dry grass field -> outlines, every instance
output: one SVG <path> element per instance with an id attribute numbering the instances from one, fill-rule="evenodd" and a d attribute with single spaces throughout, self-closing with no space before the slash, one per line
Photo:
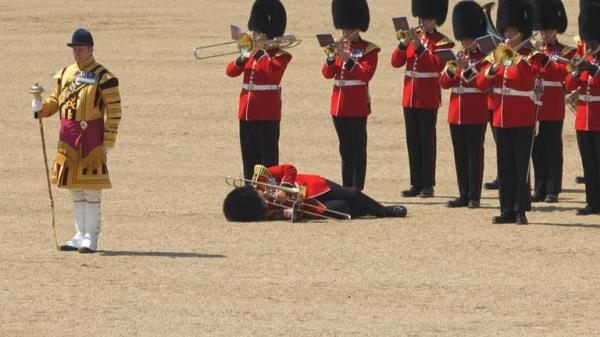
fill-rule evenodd
<path id="1" fill-rule="evenodd" d="M 150 0 L 62 1 L 0 0 L 0 68 L 2 74 L 0 140 L 2 146 L 0 202 L 0 336 L 600 336 L 600 217 L 575 217 L 574 210 L 584 205 L 583 185 L 575 185 L 574 176 L 582 173 L 573 127 L 573 116 L 568 113 L 564 135 L 565 147 L 564 192 L 558 205 L 537 204 L 529 215 L 530 226 L 492 225 L 489 219 L 498 213 L 497 192 L 484 191 L 481 210 L 447 209 L 443 203 L 458 194 L 447 120 L 447 92 L 438 119 L 438 155 L 436 197 L 432 199 L 403 199 L 399 192 L 408 186 L 408 161 L 400 103 L 403 72 L 393 69 L 388 61 L 396 43 L 390 17 L 410 14 L 410 0 L 371 0 L 371 27 L 363 37 L 382 46 L 378 70 L 371 85 L 373 112 L 369 119 L 369 152 L 366 191 L 381 202 L 406 204 L 410 215 L 404 219 L 367 219 L 348 222 L 272 222 L 241 224 L 225 222 L 220 205 L 229 188 L 222 177 L 242 174 L 236 115 L 241 80 L 227 78 L 223 72 L 231 57 L 197 62 L 190 52 L 197 45 L 227 41 L 229 24 L 245 24 L 253 1 L 164 1 Z M 31 118 L 29 87 L 36 81 L 51 90 L 55 71 L 72 62 L 71 50 L 64 45 L 78 26 L 88 27 L 95 36 L 95 57 L 120 79 L 124 113 L 116 148 L 108 156 L 114 188 L 103 193 L 103 227 L 98 254 L 57 253 L 53 248 L 48 201 L 37 122 Z M 332 82 L 322 79 L 320 71 L 324 56 L 313 34 L 333 31 L 329 0 L 287 1 L 288 32 L 303 39 L 284 77 L 281 162 L 293 163 L 302 171 L 340 180 L 337 140 L 328 111 Z M 60 241 L 68 239 L 73 232 L 72 205 L 68 192 L 55 189 L 57 220 Z M 496 174 L 494 143 L 487 130 L 485 181 Z M 567 0 L 570 28 L 562 40 L 570 44 L 575 33 L 578 1 Z M 52 158 L 58 133 L 57 117 L 45 121 L 49 153 Z M 440 30 L 451 36 L 449 20 Z"/>

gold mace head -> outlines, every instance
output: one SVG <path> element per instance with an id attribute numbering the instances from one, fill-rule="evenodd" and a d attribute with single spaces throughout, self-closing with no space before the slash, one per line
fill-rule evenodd
<path id="1" fill-rule="evenodd" d="M 41 100 L 42 97 L 41 96 L 44 91 L 44 88 L 37 83 L 35 83 L 30 89 L 29 91 L 36 99 Z"/>

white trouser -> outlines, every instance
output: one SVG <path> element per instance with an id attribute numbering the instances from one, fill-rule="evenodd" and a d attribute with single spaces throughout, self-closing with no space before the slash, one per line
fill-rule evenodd
<path id="1" fill-rule="evenodd" d="M 97 241 L 101 226 L 101 190 L 89 190 L 70 190 L 73 199 L 75 212 L 75 221 L 76 233 L 74 237 L 65 243 L 65 245 L 78 248 L 88 248 L 92 250 L 97 250 Z"/>

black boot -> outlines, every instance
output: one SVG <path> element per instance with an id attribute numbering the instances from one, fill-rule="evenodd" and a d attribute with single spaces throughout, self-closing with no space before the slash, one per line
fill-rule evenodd
<path id="1" fill-rule="evenodd" d="M 583 176 L 576 176 L 575 179 L 576 184 L 585 184 L 585 177 Z"/>
<path id="2" fill-rule="evenodd" d="M 520 225 L 524 225 L 528 224 L 528 221 L 526 216 L 524 212 L 518 212 L 516 215 L 516 224 Z"/>
<path id="3" fill-rule="evenodd" d="M 583 208 L 577 209 L 576 214 L 577 215 L 581 216 L 585 216 L 595 214 L 600 214 L 600 207 L 596 206 L 592 206 L 588 204 Z"/>
<path id="4" fill-rule="evenodd" d="M 531 196 L 531 202 L 541 202 L 545 200 L 545 195 L 542 194 L 537 192 L 534 192 Z"/>
<path id="5" fill-rule="evenodd" d="M 466 199 L 460 198 L 455 198 L 457 199 L 450 200 L 446 202 L 446 207 L 451 208 L 465 207 L 469 205 L 469 203 Z"/>
<path id="6" fill-rule="evenodd" d="M 496 216 L 492 218 L 492 223 L 495 224 L 502 224 L 515 223 L 516 219 L 515 215 L 511 213 L 503 213 L 499 216 Z"/>
<path id="7" fill-rule="evenodd" d="M 405 197 L 415 197 L 419 195 L 421 191 L 421 187 L 417 186 L 410 186 L 412 187 L 408 190 L 402 191 L 402 195 Z"/>
<path id="8" fill-rule="evenodd" d="M 497 190 L 498 188 L 498 180 L 497 178 L 493 180 L 493 181 L 485 183 L 484 186 L 485 189 L 488 190 Z"/>
<path id="9" fill-rule="evenodd" d="M 388 217 L 404 217 L 407 215 L 407 211 L 406 207 L 399 205 L 396 205 L 392 206 L 386 206 L 385 209 L 385 216 Z"/>

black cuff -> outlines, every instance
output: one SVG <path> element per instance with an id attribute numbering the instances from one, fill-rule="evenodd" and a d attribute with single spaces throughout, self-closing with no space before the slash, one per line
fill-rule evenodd
<path id="1" fill-rule="evenodd" d="M 34 119 L 38 119 L 39 117 L 39 115 L 41 111 L 37 111 L 33 112 L 33 115 Z"/>
<path id="2" fill-rule="evenodd" d="M 590 67 L 590 69 L 588 71 L 590 75 L 590 76 L 595 77 L 598 71 L 600 70 L 598 66 L 593 64 Z"/>
<path id="3" fill-rule="evenodd" d="M 421 45 L 417 48 L 416 52 L 417 56 L 421 56 L 425 51 L 425 47 L 422 45 Z"/>
<path id="4" fill-rule="evenodd" d="M 401 51 L 406 51 L 408 47 L 408 45 L 401 42 L 400 44 L 399 42 L 398 49 Z"/>
<path id="5" fill-rule="evenodd" d="M 249 59 L 242 57 L 244 56 L 240 56 L 236 59 L 235 63 L 236 67 L 241 68 L 243 68 L 248 60 Z"/>
<path id="6" fill-rule="evenodd" d="M 259 60 L 267 54 L 265 50 L 261 49 L 257 51 L 254 56 L 255 60 Z"/>
<path id="7" fill-rule="evenodd" d="M 327 65 L 329 66 L 333 65 L 333 64 L 335 61 L 335 57 L 329 58 L 331 57 L 327 57 L 326 62 Z"/>
<path id="8" fill-rule="evenodd" d="M 542 66 L 545 67 L 546 67 L 549 61 L 550 61 L 550 57 L 546 55 L 545 54 L 542 58 L 541 63 L 542 61 Z"/>
<path id="9" fill-rule="evenodd" d="M 466 78 L 471 78 L 469 77 L 473 76 L 473 74 L 474 72 L 472 68 L 468 68 L 463 71 L 463 77 Z"/>
<path id="10" fill-rule="evenodd" d="M 352 59 L 350 58 L 345 62 L 344 67 L 346 71 L 351 71 L 354 66 L 355 66 L 356 62 Z"/>

